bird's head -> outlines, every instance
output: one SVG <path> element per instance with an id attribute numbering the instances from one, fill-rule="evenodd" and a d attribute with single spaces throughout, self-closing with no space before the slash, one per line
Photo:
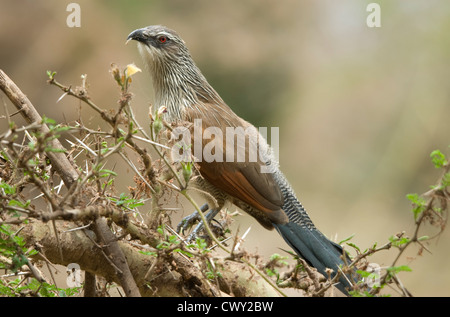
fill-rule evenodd
<path id="1" fill-rule="evenodd" d="M 156 99 L 155 104 L 163 105 L 167 107 L 169 113 L 174 114 L 180 118 L 181 108 L 190 107 L 200 102 L 219 103 L 223 102 L 221 98 L 209 84 L 198 68 L 195 64 L 184 42 L 176 32 L 163 26 L 157 25 L 135 30 L 128 35 L 127 41 L 134 40 L 138 42 L 138 49 L 143 59 L 146 63 L 152 76 Z"/>
<path id="2" fill-rule="evenodd" d="M 150 66 L 159 66 L 151 64 L 158 64 L 162 63 L 166 64 L 184 60 L 191 59 L 189 52 L 184 42 L 176 32 L 166 27 L 158 25 L 149 26 L 135 30 L 128 35 L 127 41 L 134 40 L 138 42 L 138 47 L 141 55 Z"/>

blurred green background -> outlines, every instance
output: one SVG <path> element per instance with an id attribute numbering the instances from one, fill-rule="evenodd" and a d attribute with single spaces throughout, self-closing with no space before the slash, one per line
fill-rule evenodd
<path id="1" fill-rule="evenodd" d="M 87 74 L 92 100 L 106 108 L 116 108 L 119 92 L 109 73 L 111 62 L 123 66 L 132 62 L 144 68 L 134 42 L 124 46 L 127 35 L 133 30 L 151 24 L 162 24 L 176 30 L 186 42 L 196 62 L 210 82 L 234 111 L 257 126 L 280 127 L 280 165 L 317 226 L 326 235 L 339 241 L 355 233 L 353 241 L 362 248 L 387 242 L 388 237 L 403 230 L 412 235 L 413 219 L 405 195 L 412 192 L 424 193 L 440 175 L 430 162 L 428 153 L 438 148 L 448 155 L 450 140 L 450 2 L 443 0 L 375 1 L 350 0 L 214 1 L 199 0 L 133 1 L 104 0 L 75 2 L 81 6 L 81 28 L 70 28 L 66 25 L 68 0 L 0 0 L 0 66 L 18 85 L 42 114 L 59 121 L 73 122 L 80 115 L 79 102 L 67 97 L 57 104 L 61 91 L 47 84 L 46 70 L 58 71 L 57 80 L 66 84 L 80 84 L 80 74 Z M 448 230 L 439 240 L 428 245 L 433 254 L 417 255 L 417 248 L 411 250 L 398 264 L 409 264 L 413 272 L 399 275 L 405 286 L 416 296 L 450 296 L 449 239 Z M 287 247 L 275 232 L 267 232 L 246 215 L 240 224 L 242 233 L 250 224 L 253 228 L 245 244 L 248 250 L 257 251 L 267 256 Z M 145 71 L 133 77 L 134 106 L 139 117 L 146 118 L 153 95 L 150 76 Z M 381 28 L 368 28 L 366 6 L 373 1 L 381 5 Z M 98 120 L 93 112 L 84 107 L 81 112 L 86 123 L 96 127 Z M 391 264 L 394 254 L 385 252 L 370 259 L 383 265 Z M 7 121 L 0 118 L 0 131 L 4 131 Z M 12 114 L 13 109 L 2 95 Z M 21 125 L 19 115 L 13 119 Z"/>

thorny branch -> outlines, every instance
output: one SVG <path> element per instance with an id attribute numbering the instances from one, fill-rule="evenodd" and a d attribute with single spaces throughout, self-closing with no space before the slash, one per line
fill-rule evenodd
<path id="1" fill-rule="evenodd" d="M 57 138 L 53 137 L 52 133 L 26 96 L 20 90 L 4 72 L 0 70 L 0 87 L 22 114 L 27 121 L 33 123 L 42 123 L 38 130 L 42 134 L 37 137 L 43 136 L 41 145 L 45 148 L 38 147 L 35 151 L 44 152 L 64 182 L 66 187 L 70 189 L 75 186 L 78 179 L 78 174 L 73 166 L 64 153 L 65 149 L 61 144 Z M 106 246 L 107 251 L 112 258 L 111 260 L 119 265 L 123 269 L 121 274 L 119 274 L 121 285 L 124 289 L 127 296 L 140 296 L 139 291 L 126 263 L 126 260 L 120 250 L 109 229 L 102 220 L 98 218 L 94 227 L 96 230 L 98 238 L 104 241 Z M 17 168 L 25 170 L 35 185 L 41 190 L 50 206 L 52 211 L 58 210 L 62 205 L 57 202 L 56 197 L 50 193 L 45 183 L 34 171 L 29 162 L 34 155 L 20 159 Z M 59 250 L 61 260 L 63 260 L 59 238 L 56 228 L 55 222 L 53 220 L 53 227 Z M 14 147 L 9 148 L 14 152 Z M 48 144 L 49 148 L 44 146 Z"/>
<path id="2" fill-rule="evenodd" d="M 442 166 L 444 172 L 436 187 L 424 195 L 428 199 L 415 219 L 415 231 L 411 239 L 403 233 L 395 235 L 381 247 L 373 246 L 362 252 L 348 241 L 343 241 L 356 249 L 356 256 L 333 278 L 320 276 L 302 260 L 281 275 L 276 270 L 286 266 L 276 260 L 263 264 L 259 258 L 242 251 L 236 252 L 234 244 L 230 250 L 213 232 L 196 202 L 188 193 L 189 179 L 195 175 L 195 165 L 180 177 L 184 167 L 171 161 L 169 141 L 162 131 L 170 132 L 173 127 L 161 119 L 162 108 L 149 114 L 150 132 L 146 133 L 134 115 L 130 103 L 133 95 L 129 92 L 132 77 L 113 64 L 111 72 L 120 88 L 119 108 L 112 112 L 103 109 L 90 99 L 86 86 L 86 75 L 81 87 L 65 86 L 55 80 L 55 73 L 49 72 L 49 83 L 61 89 L 64 93 L 62 97 L 71 96 L 80 100 L 97 112 L 111 130 L 107 131 L 87 127 L 80 121 L 71 126 L 59 125 L 39 116 L 31 103 L 8 77 L 0 70 L 0 87 L 30 124 L 26 127 L 15 127 L 8 115 L 9 129 L 0 136 L 0 200 L 0 226 L 23 226 L 22 235 L 29 243 L 28 247 L 39 251 L 39 255 L 33 255 L 16 248 L 16 253 L 27 260 L 30 274 L 44 284 L 44 280 L 31 263 L 42 260 L 65 265 L 73 261 L 81 264 L 88 276 L 99 275 L 122 286 L 126 295 L 135 296 L 173 295 L 188 296 L 220 296 L 222 291 L 230 295 L 251 296 L 274 296 L 285 295 L 281 288 L 290 287 L 304 290 L 306 296 L 325 296 L 343 273 L 352 268 L 359 269 L 363 277 L 370 255 L 395 248 L 398 252 L 392 263 L 379 278 L 381 287 L 368 288 L 364 281 L 355 282 L 354 295 L 377 295 L 385 285 L 395 284 L 401 295 L 410 296 L 409 292 L 400 281 L 395 269 L 405 249 L 415 244 L 426 250 L 425 239 L 419 235 L 419 230 L 426 222 L 440 227 L 441 231 L 429 239 L 438 237 L 446 225 L 449 194 L 445 180 L 449 171 L 448 162 Z M 165 213 L 161 199 L 169 193 L 183 196 L 198 212 L 205 225 L 205 230 L 211 241 L 227 254 L 225 258 L 212 253 L 211 248 L 199 241 L 189 245 L 171 229 L 170 217 Z M 129 194 L 118 194 L 114 187 L 116 172 L 106 168 L 109 158 L 118 157 L 135 172 L 134 187 L 129 186 Z M 71 149 L 67 150 L 57 140 L 65 132 Z M 52 224 L 52 235 L 41 234 L 48 222 Z M 70 245 L 77 245 L 85 254 L 79 258 Z M 140 144 L 150 145 L 156 156 L 155 160 L 145 146 Z M 65 185 L 54 186 L 57 174 Z M 12 261 L 1 260 L 11 268 L 16 269 Z M 86 294 L 95 294 L 91 286 L 87 285 Z M 240 281 L 235 276 L 250 274 Z M 94 230 L 97 240 L 93 239 L 90 229 Z M 33 199 L 29 192 L 38 192 Z M 19 135 L 23 135 L 23 141 L 19 143 Z"/>

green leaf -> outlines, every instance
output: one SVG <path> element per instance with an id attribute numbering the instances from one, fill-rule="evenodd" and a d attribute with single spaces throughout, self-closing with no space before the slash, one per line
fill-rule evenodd
<path id="1" fill-rule="evenodd" d="M 73 128 L 69 126 L 64 126 L 59 124 L 55 126 L 50 126 L 52 132 L 58 133 L 60 132 L 64 132 L 69 130 Z M 59 135 L 58 136 L 59 138 Z"/>
<path id="2" fill-rule="evenodd" d="M 353 234 L 348 237 L 340 241 L 338 244 L 340 244 L 340 245 L 352 239 L 355 235 L 356 234 Z"/>
<path id="3" fill-rule="evenodd" d="M 31 203 L 30 199 L 29 201 L 28 199 L 25 203 L 23 203 L 20 201 L 13 199 L 11 199 L 8 204 L 8 206 L 17 206 L 23 208 L 27 208 Z"/>
<path id="4" fill-rule="evenodd" d="M 0 233 L 10 236 L 8 235 L 12 235 L 11 234 L 9 231 L 9 226 L 7 225 L 1 225 L 0 228 Z"/>
<path id="5" fill-rule="evenodd" d="M 143 251 L 142 250 L 138 251 L 138 252 L 145 255 L 154 256 L 156 257 L 157 255 L 157 253 L 152 251 Z"/>
<path id="6" fill-rule="evenodd" d="M 445 155 L 443 154 L 438 150 L 433 150 L 430 155 L 432 162 L 436 168 L 440 168 L 444 167 L 447 163 Z"/>
<path id="7" fill-rule="evenodd" d="M 361 277 L 371 279 L 379 278 L 380 277 L 379 274 L 378 274 L 374 272 L 370 272 L 362 270 L 356 270 L 356 273 L 360 275 Z"/>
<path id="8" fill-rule="evenodd" d="M 389 239 L 389 240 L 392 244 L 392 246 L 399 247 L 411 241 L 410 240 L 408 237 L 403 237 L 399 238 L 395 236 L 391 236 Z"/>
<path id="9" fill-rule="evenodd" d="M 56 124 L 56 121 L 53 119 L 49 118 L 45 116 L 43 116 L 42 119 L 41 123 L 45 124 L 49 124 L 54 125 Z"/>
<path id="10" fill-rule="evenodd" d="M 277 274 L 275 271 L 269 268 L 266 268 L 265 270 L 266 274 L 270 277 L 276 276 Z"/>
<path id="11" fill-rule="evenodd" d="M 193 163 L 191 162 L 181 162 L 182 170 L 182 174 L 184 179 L 186 183 L 188 183 L 192 175 Z"/>
<path id="12" fill-rule="evenodd" d="M 48 78 L 49 76 L 49 79 L 53 80 L 56 74 L 56 72 L 51 71 L 47 70 L 47 73 L 46 71 Z"/>
<path id="13" fill-rule="evenodd" d="M 156 135 L 158 135 L 161 130 L 162 130 L 164 126 L 162 121 L 158 116 L 153 122 L 152 124 L 155 136 Z"/>
<path id="14" fill-rule="evenodd" d="M 113 176 L 117 176 L 117 173 L 111 170 L 105 169 L 103 169 L 98 172 L 101 173 L 100 177 L 107 177 L 111 175 Z"/>
<path id="15" fill-rule="evenodd" d="M 187 251 L 177 248 L 178 249 L 174 249 L 173 252 L 177 252 L 183 254 L 188 257 L 192 258 L 193 256 L 193 254 Z"/>
<path id="16" fill-rule="evenodd" d="M 420 197 L 415 193 L 414 194 L 410 194 L 406 195 L 407 199 L 410 200 L 413 205 L 413 209 L 414 219 L 416 220 L 419 214 L 423 212 L 425 210 L 426 206 L 426 201 L 424 198 Z"/>
<path id="17" fill-rule="evenodd" d="M 14 195 L 16 193 L 16 189 L 15 186 L 12 186 L 6 183 L 2 182 L 0 184 L 0 189 L 1 187 L 4 191 L 6 195 Z"/>
<path id="18" fill-rule="evenodd" d="M 157 229 L 157 231 L 160 235 L 164 236 L 164 230 L 160 225 Z"/>
<path id="19" fill-rule="evenodd" d="M 144 205 L 144 201 L 143 203 L 140 199 L 139 201 L 133 199 L 133 201 L 137 201 L 135 202 L 131 202 L 128 204 L 128 208 L 133 209 L 140 206 Z"/>
<path id="20" fill-rule="evenodd" d="M 33 249 L 34 250 L 30 250 L 28 253 L 29 256 L 33 256 L 38 254 L 39 252 L 38 251 Z"/>
<path id="21" fill-rule="evenodd" d="M 130 198 L 124 193 L 121 193 L 119 198 L 112 198 L 114 197 L 108 198 L 112 201 L 116 202 L 116 205 L 120 207 L 121 206 L 123 206 L 125 208 L 132 209 L 138 206 L 144 205 L 144 204 L 143 200 Z M 107 170 L 104 171 L 113 172 L 111 173 L 115 174 L 117 173 Z"/>
<path id="22" fill-rule="evenodd" d="M 411 272 L 412 270 L 409 266 L 405 265 L 400 265 L 402 266 L 388 267 L 386 270 L 392 274 L 395 274 L 401 272 Z"/>
<path id="23" fill-rule="evenodd" d="M 180 243 L 180 239 L 179 241 L 176 235 L 172 235 L 170 236 L 169 237 L 168 242 L 171 244 L 178 244 Z"/>
<path id="24" fill-rule="evenodd" d="M 360 249 L 356 244 L 352 243 L 347 243 L 347 245 L 359 251 L 360 251 Z"/>

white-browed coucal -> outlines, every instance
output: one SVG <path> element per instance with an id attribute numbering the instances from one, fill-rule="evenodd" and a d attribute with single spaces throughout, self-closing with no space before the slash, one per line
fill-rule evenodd
<path id="1" fill-rule="evenodd" d="M 223 159 L 202 159 L 197 162 L 202 178 L 196 184 L 214 197 L 219 209 L 228 203 L 233 203 L 251 215 L 267 229 L 275 228 L 296 253 L 327 277 L 326 268 L 332 269 L 335 274 L 344 263 L 342 247 L 326 238 L 314 225 L 283 174 L 272 154 L 268 144 L 255 127 L 235 114 L 208 82 L 194 62 L 184 42 L 176 32 L 163 26 L 148 26 L 129 33 L 128 39 L 137 41 L 139 50 L 152 76 L 155 95 L 155 107 L 166 106 L 165 120 L 172 122 L 181 121 L 194 123 L 195 120 L 201 120 L 201 129 L 215 128 L 221 131 L 222 138 L 217 137 L 213 139 L 202 138 L 202 147 L 214 145 L 215 151 L 219 150 L 222 144 L 223 151 L 218 155 Z M 240 135 L 233 136 L 233 140 L 225 138 L 227 128 L 232 128 L 239 133 L 246 133 L 245 158 L 239 157 L 236 140 Z M 344 293 L 352 285 L 344 274 L 337 285 Z M 258 159 L 251 159 L 250 151 L 253 147 L 248 144 L 257 139 Z M 234 156 L 226 157 L 226 149 L 230 144 L 235 151 Z M 196 152 L 193 147 L 193 154 L 202 152 Z M 216 151 L 214 157 L 218 157 Z"/>

